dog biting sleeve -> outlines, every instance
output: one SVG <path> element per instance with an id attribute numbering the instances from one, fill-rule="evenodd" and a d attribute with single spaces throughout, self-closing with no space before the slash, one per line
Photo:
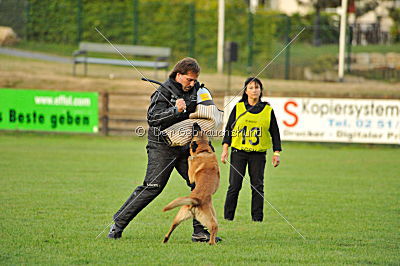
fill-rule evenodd
<path id="1" fill-rule="evenodd" d="M 211 135 L 213 131 L 217 130 L 222 123 L 223 116 L 223 112 L 218 109 L 215 105 L 208 105 L 198 104 L 194 113 L 190 114 L 189 119 L 184 120 L 169 127 L 163 131 L 165 138 L 170 146 L 183 146 L 187 144 L 191 141 L 192 135 L 192 127 L 194 123 L 198 123 L 202 129 L 207 133 L 205 134 Z"/>

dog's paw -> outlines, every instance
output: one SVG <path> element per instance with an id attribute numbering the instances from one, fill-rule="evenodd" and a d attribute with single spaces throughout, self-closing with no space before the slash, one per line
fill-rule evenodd
<path id="1" fill-rule="evenodd" d="M 167 243 L 169 239 L 168 237 L 165 237 L 162 243 Z"/>

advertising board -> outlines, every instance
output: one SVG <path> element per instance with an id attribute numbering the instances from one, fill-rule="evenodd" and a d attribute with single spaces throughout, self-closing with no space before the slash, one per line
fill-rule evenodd
<path id="1" fill-rule="evenodd" d="M 362 143 L 400 144 L 400 100 L 364 99 L 319 98 L 281 97 L 269 97 L 262 100 L 268 101 L 273 108 L 279 125 L 282 140 L 299 141 L 331 142 Z M 230 102 L 233 97 L 225 97 L 225 104 L 228 104 L 224 116 L 224 121 L 226 122 L 232 109 L 238 100 L 237 98 Z"/>
<path id="2" fill-rule="evenodd" d="M 94 133 L 98 132 L 98 93 L 88 92 L 49 91 L 43 90 L 34 90 L 10 89 L 2 88 L 0 91 L 0 129 L 14 130 L 45 131 L 68 132 L 86 132 Z"/>

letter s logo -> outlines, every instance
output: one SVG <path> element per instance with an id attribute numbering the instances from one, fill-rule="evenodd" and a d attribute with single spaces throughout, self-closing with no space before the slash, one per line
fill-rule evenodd
<path id="1" fill-rule="evenodd" d="M 296 107 L 299 105 L 294 101 L 287 101 L 289 102 L 285 103 L 284 108 L 285 112 L 294 117 L 294 122 L 290 123 L 289 123 L 284 120 L 283 123 L 285 126 L 290 127 L 294 127 L 298 122 L 298 115 L 297 117 L 296 113 L 290 111 L 288 108 L 289 105 L 292 105 Z"/>

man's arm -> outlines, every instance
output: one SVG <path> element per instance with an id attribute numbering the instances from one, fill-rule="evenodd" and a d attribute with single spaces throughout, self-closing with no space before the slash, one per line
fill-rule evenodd
<path id="1" fill-rule="evenodd" d="M 151 102 L 148 110 L 147 117 L 148 122 L 150 126 L 158 126 L 164 124 L 169 124 L 173 123 L 180 117 L 182 113 L 178 112 L 178 108 L 171 103 L 168 99 L 171 98 L 169 94 L 158 90 L 151 95 Z"/>

